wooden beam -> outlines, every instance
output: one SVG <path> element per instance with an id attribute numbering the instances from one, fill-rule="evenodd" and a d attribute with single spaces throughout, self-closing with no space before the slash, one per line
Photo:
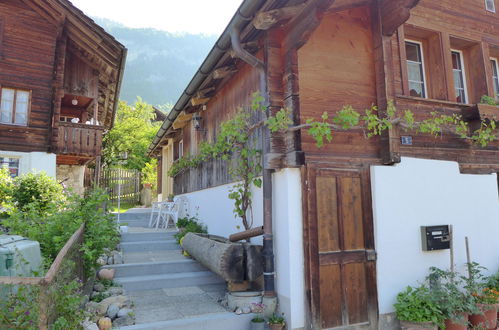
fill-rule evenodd
<path id="1" fill-rule="evenodd" d="M 213 79 L 222 79 L 232 74 L 238 71 L 237 70 L 234 66 L 225 66 L 227 67 L 222 67 L 214 70 L 212 75 L 213 77 Z"/>
<path id="2" fill-rule="evenodd" d="M 382 24 L 382 29 L 383 35 L 388 36 L 392 36 L 399 26 L 406 22 L 410 17 L 410 10 L 418 4 L 420 0 L 385 0 L 380 3 L 380 8 Z"/>
<path id="3" fill-rule="evenodd" d="M 199 90 L 198 90 L 195 97 L 198 98 L 204 98 L 206 95 L 215 91 L 215 87 L 210 87 L 206 88 L 203 89 Z"/>
<path id="4" fill-rule="evenodd" d="M 191 98 L 190 102 L 193 107 L 200 105 L 203 105 L 209 102 L 210 98 L 200 98 L 194 97 L 192 98 Z"/>
<path id="5" fill-rule="evenodd" d="M 253 20 L 252 23 L 255 28 L 259 30 L 267 30 L 269 29 L 278 23 L 292 18 L 302 11 L 305 7 L 306 3 L 295 6 L 285 7 L 264 12 L 259 12 Z"/>

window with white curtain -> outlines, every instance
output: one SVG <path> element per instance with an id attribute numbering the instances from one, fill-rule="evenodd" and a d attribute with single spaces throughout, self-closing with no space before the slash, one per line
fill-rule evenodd
<path id="1" fill-rule="evenodd" d="M 30 107 L 30 91 L 14 89 L 10 88 L 2 88 L 0 95 L 0 123 L 6 124 L 23 125 L 27 125 L 29 109 Z"/>

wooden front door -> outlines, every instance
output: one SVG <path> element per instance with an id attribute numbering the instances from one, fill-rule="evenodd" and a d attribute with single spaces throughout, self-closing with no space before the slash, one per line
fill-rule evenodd
<path id="1" fill-rule="evenodd" d="M 371 202 L 370 181 L 368 168 L 354 170 L 313 168 L 309 167 L 307 171 L 304 197 L 307 196 L 305 232 L 305 239 L 308 256 L 308 285 L 310 297 L 313 327 L 317 329 L 339 328 L 344 329 L 377 329 L 377 300 L 374 240 Z"/>

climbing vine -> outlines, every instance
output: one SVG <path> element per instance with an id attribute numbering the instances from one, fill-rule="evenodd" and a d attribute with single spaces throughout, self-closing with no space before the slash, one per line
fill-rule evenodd
<path id="1" fill-rule="evenodd" d="M 265 113 L 264 97 L 254 92 L 249 112 L 239 108 L 235 116 L 222 124 L 216 140 L 212 143 L 202 142 L 198 155 L 182 157 L 173 164 L 168 173 L 173 178 L 185 169 L 197 167 L 203 162 L 213 159 L 221 159 L 230 161 L 229 173 L 240 182 L 230 188 L 229 196 L 234 202 L 234 214 L 240 217 L 246 230 L 252 227 L 252 221 L 247 212 L 251 210 L 251 185 L 261 188 L 262 182 L 260 178 L 262 168 L 261 161 L 262 151 L 256 148 L 257 143 L 251 136 L 257 127 L 266 126 L 272 133 L 304 130 L 316 140 L 316 145 L 320 148 L 327 142 L 332 142 L 334 131 L 346 131 L 356 129 L 364 129 L 367 138 L 380 135 L 396 125 L 404 131 L 413 131 L 417 133 L 430 134 L 437 137 L 445 133 L 451 133 L 480 146 L 484 147 L 497 139 L 497 127 L 495 121 L 483 119 L 478 129 L 470 133 L 470 126 L 459 114 L 447 115 L 432 111 L 429 118 L 421 121 L 416 121 L 414 113 L 407 109 L 400 114 L 392 101 L 388 102 L 387 108 L 382 115 L 376 105 L 366 110 L 362 114 L 349 105 L 343 107 L 332 116 L 328 112 L 324 112 L 319 120 L 311 118 L 301 125 L 293 126 L 291 109 L 283 108 L 257 124 L 251 124 L 251 115 L 256 112 Z M 492 100 L 486 99 L 481 102 L 491 104 Z"/>

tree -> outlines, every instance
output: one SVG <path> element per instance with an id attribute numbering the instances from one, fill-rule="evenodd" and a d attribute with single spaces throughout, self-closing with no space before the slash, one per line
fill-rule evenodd
<path id="1" fill-rule="evenodd" d="M 152 160 L 147 155 L 147 150 L 150 143 L 158 130 L 160 123 L 153 123 L 154 113 L 152 106 L 146 103 L 139 97 L 133 106 L 129 105 L 125 101 L 120 101 L 117 112 L 114 127 L 106 134 L 104 138 L 103 161 L 109 166 L 118 165 L 120 153 L 127 152 L 128 158 L 122 166 L 129 169 L 136 169 L 140 171 Z"/>

